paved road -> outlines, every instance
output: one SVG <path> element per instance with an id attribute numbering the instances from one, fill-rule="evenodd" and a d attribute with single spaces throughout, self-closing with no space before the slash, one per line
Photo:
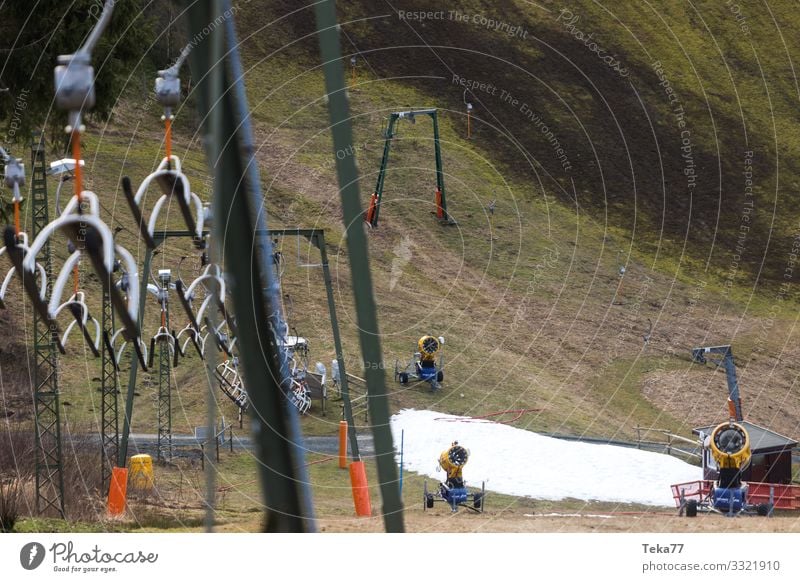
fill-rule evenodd
<path id="1" fill-rule="evenodd" d="M 314 453 L 330 455 L 338 454 L 338 436 L 305 436 L 303 440 L 303 445 L 307 453 Z M 173 434 L 172 439 L 175 454 L 182 456 L 200 456 L 200 444 L 205 440 L 196 438 L 192 435 L 177 435 Z M 155 452 L 158 440 L 156 434 L 131 433 L 129 443 L 129 449 L 132 454 L 144 453 L 151 454 Z M 370 456 L 374 454 L 372 435 L 358 435 L 359 450 L 362 456 Z M 249 435 L 239 435 L 234 432 L 233 439 L 233 448 L 240 450 L 253 450 L 253 444 Z M 227 449 L 230 445 L 226 436 L 220 446 Z"/>

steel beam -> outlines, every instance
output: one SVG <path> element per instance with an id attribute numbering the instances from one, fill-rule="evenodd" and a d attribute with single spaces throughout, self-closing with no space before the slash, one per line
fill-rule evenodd
<path id="1" fill-rule="evenodd" d="M 57 355 L 52 332 L 34 308 L 33 313 L 33 325 L 35 358 L 33 375 L 36 428 L 35 436 L 36 446 L 36 510 L 40 515 L 51 509 L 55 510 L 61 517 L 65 517 L 62 446 Z M 31 159 L 32 177 L 31 181 L 32 217 L 31 235 L 33 240 L 49 223 L 49 204 L 46 177 L 45 142 L 39 132 L 32 134 L 31 147 Z M 47 297 L 52 293 L 53 270 L 50 240 L 45 242 L 43 264 L 47 278 Z"/>
<path id="2" fill-rule="evenodd" d="M 289 400 L 290 378 L 284 353 L 279 346 L 277 334 L 283 325 L 277 283 L 272 272 L 272 246 L 269 238 L 255 235 L 260 230 L 267 230 L 258 167 L 253 161 L 254 148 L 236 36 L 229 0 L 211 3 L 191 3 L 187 9 L 191 34 L 215 22 L 221 23 L 212 32 L 225 34 L 225 59 L 220 61 L 214 59 L 213 42 L 201 42 L 189 56 L 193 77 L 198 79 L 195 92 L 209 164 L 214 172 L 214 235 L 211 240 L 221 248 L 226 271 L 234 282 L 231 291 L 238 328 L 239 347 L 245 383 L 252 406 L 252 424 L 266 509 L 265 531 L 301 532 L 316 530 L 297 412 Z M 222 87 L 216 86 L 209 72 L 222 66 Z"/>
<path id="3" fill-rule="evenodd" d="M 404 532 L 402 501 L 399 492 L 397 467 L 395 463 L 385 376 L 376 309 L 358 187 L 358 175 L 354 156 L 336 156 L 336 151 L 352 151 L 353 140 L 335 7 L 334 0 L 321 0 L 314 5 L 325 79 L 333 141 L 333 154 L 335 158 L 342 205 L 361 348 L 365 365 L 370 416 L 377 461 L 378 476 L 383 500 L 382 511 L 386 530 L 390 532 Z"/>

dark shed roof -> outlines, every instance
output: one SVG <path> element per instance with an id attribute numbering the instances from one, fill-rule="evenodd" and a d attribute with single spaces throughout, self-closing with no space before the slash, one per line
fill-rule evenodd
<path id="1" fill-rule="evenodd" d="M 753 454 L 790 450 L 797 446 L 799 442 L 747 421 L 739 421 L 736 423 L 743 426 L 748 432 L 751 442 L 751 450 Z M 703 439 L 707 436 L 711 434 L 718 424 L 693 429 L 693 433 L 699 436 Z"/>

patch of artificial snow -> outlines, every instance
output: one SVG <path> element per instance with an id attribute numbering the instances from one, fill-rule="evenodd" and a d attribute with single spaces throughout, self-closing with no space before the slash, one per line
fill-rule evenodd
<path id="1" fill-rule="evenodd" d="M 701 479 L 701 469 L 668 455 L 617 446 L 566 441 L 501 424 L 425 410 L 403 410 L 391 418 L 394 441 L 399 448 L 401 430 L 404 431 L 404 468 L 441 481 L 446 477 L 438 467 L 438 456 L 456 440 L 470 451 L 469 460 L 463 471 L 467 486 L 479 488 L 482 481 L 486 481 L 486 489 L 505 494 L 552 500 L 571 498 L 586 500 L 631 503 L 659 506 L 675 506 L 669 485 Z"/>

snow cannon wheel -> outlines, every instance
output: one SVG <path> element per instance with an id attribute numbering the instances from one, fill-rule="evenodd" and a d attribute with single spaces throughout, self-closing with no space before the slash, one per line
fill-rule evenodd
<path id="1" fill-rule="evenodd" d="M 402 373 L 399 373 L 398 377 L 400 384 L 404 385 L 408 383 L 409 379 L 409 375 L 405 372 L 400 372 Z"/>
<path id="2" fill-rule="evenodd" d="M 427 480 L 425 480 L 423 486 L 423 512 L 427 509 L 432 508 L 434 503 L 434 499 L 433 494 L 429 493 L 427 485 Z"/>
<path id="3" fill-rule="evenodd" d="M 758 504 L 756 508 L 757 515 L 760 516 L 765 517 L 769 515 L 770 510 L 770 506 L 766 503 L 761 503 L 763 504 Z"/>
<path id="4" fill-rule="evenodd" d="M 686 504 L 686 517 L 696 517 L 698 510 L 698 504 L 696 500 L 689 500 Z"/>
<path id="5" fill-rule="evenodd" d="M 443 372 L 442 370 L 441 370 L 437 372 L 437 374 L 436 378 L 437 382 L 442 382 L 444 377 Z"/>
<path id="6" fill-rule="evenodd" d="M 483 505 L 483 493 L 475 493 L 474 496 L 473 503 L 473 507 L 478 510 L 482 509 Z"/>

